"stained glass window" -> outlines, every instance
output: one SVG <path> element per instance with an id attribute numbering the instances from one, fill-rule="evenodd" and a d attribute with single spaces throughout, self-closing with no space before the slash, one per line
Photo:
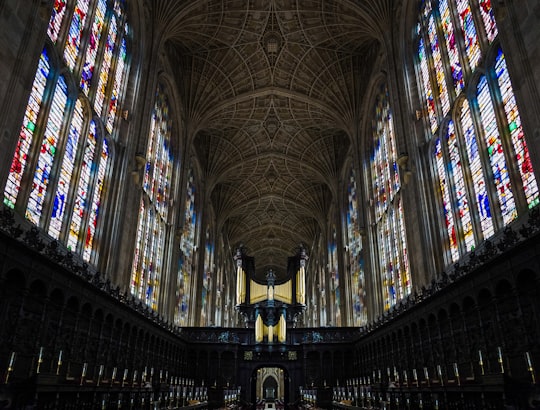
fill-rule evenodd
<path id="1" fill-rule="evenodd" d="M 28 157 L 30 149 L 34 142 L 34 136 L 36 131 L 38 116 L 40 111 L 45 90 L 50 71 L 50 65 L 47 51 L 43 50 L 39 60 L 38 67 L 27 106 L 19 136 L 19 140 L 16 147 L 4 193 L 4 203 L 14 209 L 21 186 L 21 182 L 29 159 Z"/>
<path id="2" fill-rule="evenodd" d="M 330 269 L 329 275 L 330 279 L 330 297 L 332 305 L 331 308 L 332 315 L 331 324 L 335 326 L 341 326 L 341 311 L 340 307 L 341 303 L 340 282 L 340 278 L 338 264 L 336 233 L 335 225 L 332 229 L 332 237 L 330 242 L 328 245 L 328 253 Z"/>
<path id="3" fill-rule="evenodd" d="M 486 77 L 482 76 L 478 84 L 478 92 L 477 97 L 482 129 L 484 134 L 484 138 L 491 167 L 493 181 L 496 187 L 495 191 L 497 196 L 504 223 L 508 224 L 517 217 L 517 211 L 511 186 L 509 173 L 502 143 L 496 121 L 495 113 Z"/>
<path id="4" fill-rule="evenodd" d="M 445 71 L 442 60 L 440 43 L 436 31 L 435 15 L 432 12 L 428 20 L 427 33 L 430 46 L 431 55 L 433 60 L 434 75 L 438 89 L 439 100 L 440 102 L 443 115 L 445 115 L 449 112 L 450 106 L 448 90 L 446 84 Z"/>
<path id="5" fill-rule="evenodd" d="M 49 228 L 49 234 L 57 240 L 60 235 L 65 212 L 66 204 L 70 190 L 71 181 L 74 174 L 74 166 L 76 162 L 76 157 L 78 150 L 80 138 L 84 124 L 84 120 L 82 102 L 78 98 L 74 111 L 69 134 L 68 135 L 58 184 L 54 199 L 54 201 Z"/>
<path id="6" fill-rule="evenodd" d="M 105 200 L 104 189 L 110 163 L 110 144 L 119 128 L 115 123 L 116 110 L 128 76 L 128 29 L 123 2 L 102 0 L 79 0 L 71 2 L 55 0 L 50 15 L 47 33 L 55 47 L 45 49 L 40 56 L 18 141 L 4 191 L 4 203 L 25 213 L 27 219 L 91 263 L 97 261 L 100 216 L 103 212 Z M 114 86 L 106 85 L 102 92 L 104 101 L 114 101 L 106 124 L 100 113 L 92 109 L 97 86 L 94 76 L 100 76 L 103 71 L 114 81 Z M 71 90 L 69 84 L 79 85 Z M 108 33 L 108 44 L 103 38 Z M 117 43 L 111 44 L 111 37 Z M 51 54 L 59 54 L 51 58 Z"/>
<path id="7" fill-rule="evenodd" d="M 94 106 L 98 115 L 103 115 L 103 106 L 106 96 L 106 89 L 108 82 L 112 62 L 115 50 L 117 38 L 117 33 L 118 29 L 116 16 L 113 14 L 111 18 L 109 30 L 105 46 L 102 67 L 99 75 L 99 79 Z"/>
<path id="8" fill-rule="evenodd" d="M 89 39 L 89 43 L 86 49 L 86 57 L 82 68 L 80 88 L 88 95 L 90 89 L 95 68 L 95 65 L 98 49 L 99 51 L 102 30 L 103 28 L 106 9 L 106 0 L 99 0 L 95 13 Z M 110 69 L 108 67 L 103 67 L 102 71 Z"/>
<path id="9" fill-rule="evenodd" d="M 388 91 L 383 87 L 375 102 L 372 132 L 374 145 L 371 160 L 371 167 L 372 189 L 375 204 L 375 216 L 379 254 L 379 266 L 385 311 L 393 306 L 400 300 L 410 294 L 412 288 L 410 277 L 406 243 L 405 228 L 399 194 L 401 188 L 397 163 L 397 157 L 392 115 L 389 104 Z"/>
<path id="10" fill-rule="evenodd" d="M 520 116 L 506 64 L 504 54 L 499 49 L 495 64 L 495 74 L 496 74 L 507 124 L 507 131 L 511 138 L 518 169 L 521 179 L 526 199 L 529 207 L 536 206 L 539 202 L 539 195 L 537 182 L 535 178 L 529 153 L 522 127 Z"/>
<path id="11" fill-rule="evenodd" d="M 459 94 L 464 85 L 463 73 L 459 57 L 459 53 L 458 46 L 451 15 L 447 0 L 440 0 L 439 7 L 442 29 L 443 31 L 450 63 L 451 75 L 456 94 Z"/>
<path id="12" fill-rule="evenodd" d="M 211 286 L 213 275 L 212 267 L 214 258 L 214 245 L 213 245 L 210 233 L 210 228 L 207 228 L 206 237 L 206 242 L 204 260 L 204 266 L 202 282 L 201 297 L 201 309 L 200 326 L 208 326 L 211 320 L 210 311 L 209 313 L 211 294 Z"/>
<path id="13" fill-rule="evenodd" d="M 55 0 L 48 28 L 48 34 L 50 38 L 53 42 L 56 42 L 61 28 L 62 21 L 64 17 L 66 10 L 66 6 L 67 0 Z"/>
<path id="14" fill-rule="evenodd" d="M 146 156 L 146 165 L 144 170 L 143 187 L 143 199 L 138 224 L 138 235 L 133 263 L 131 292 L 154 310 L 158 310 L 158 304 L 160 285 L 163 267 L 163 253 L 165 248 L 166 232 L 166 226 L 170 199 L 170 190 L 172 175 L 173 160 L 170 143 L 171 137 L 171 119 L 169 113 L 169 105 L 163 88 L 159 86 L 156 95 L 156 100 L 152 116 Z"/>
<path id="15" fill-rule="evenodd" d="M 347 219 L 347 235 L 346 239 L 350 269 L 352 298 L 353 314 L 353 326 L 364 326 L 367 322 L 366 291 L 364 265 L 364 252 L 359 227 L 358 214 L 359 216 L 356 179 L 356 174 L 353 168 L 349 177 L 348 190 L 348 209 L 346 217 Z"/>
<path id="16" fill-rule="evenodd" d="M 101 153 L 98 163 L 97 173 L 95 176 L 93 197 L 89 209 L 89 217 L 84 244 L 84 249 L 83 256 L 85 260 L 90 260 L 91 253 L 93 248 L 98 220 L 100 213 L 103 188 L 106 172 L 109 160 L 109 152 L 107 140 L 105 139 L 102 144 Z"/>
<path id="17" fill-rule="evenodd" d="M 468 198 L 462 166 L 462 160 L 460 152 L 460 147 L 455 132 L 454 121 L 449 121 L 446 132 L 446 137 L 448 153 L 448 164 L 447 168 L 452 180 L 453 202 L 455 205 L 456 217 L 460 223 L 461 234 L 463 238 L 464 244 L 466 249 L 471 250 L 474 246 L 474 236 Z"/>
<path id="18" fill-rule="evenodd" d="M 74 70 L 76 65 L 80 50 L 83 31 L 85 27 L 85 23 L 88 12 L 89 4 L 90 0 L 78 0 L 75 7 L 68 34 L 64 50 L 64 58 L 68 67 L 72 70 Z"/>
<path id="19" fill-rule="evenodd" d="M 116 115 L 118 106 L 118 100 L 121 89 L 121 87 L 124 82 L 125 71 L 126 65 L 126 54 L 127 50 L 126 41 L 124 37 L 121 43 L 113 86 L 109 103 L 108 109 L 108 113 L 106 125 L 108 133 L 111 133 L 116 119 Z"/>
<path id="20" fill-rule="evenodd" d="M 194 182 L 193 169 L 191 166 L 188 172 L 188 177 L 186 193 L 183 229 L 180 241 L 180 256 L 177 279 L 177 289 L 176 294 L 177 300 L 175 312 L 175 325 L 184 326 L 188 324 L 189 305 L 191 288 L 192 266 L 194 259 L 194 250 L 196 238 L 196 231 L 197 221 L 195 209 L 195 200 L 196 190 Z"/>
<path id="21" fill-rule="evenodd" d="M 441 140 L 437 139 L 435 143 L 435 152 L 434 154 L 436 162 L 436 168 L 438 176 L 444 214 L 445 224 L 449 241 L 450 251 L 452 256 L 452 260 L 456 260 L 459 256 L 458 249 L 458 244 L 456 236 L 456 229 L 453 212 L 449 186 L 446 171 L 445 160 L 443 156 L 443 152 Z"/>
<path id="22" fill-rule="evenodd" d="M 77 250 L 77 246 L 82 236 L 81 228 L 83 225 L 83 219 L 87 210 L 91 186 L 90 186 L 97 142 L 95 121 L 92 121 L 86 139 L 86 143 L 84 148 L 82 161 L 79 170 L 79 180 L 74 203 L 69 235 L 68 240 L 68 247 L 74 251 Z"/>
<path id="23" fill-rule="evenodd" d="M 36 169 L 34 175 L 32 187 L 29 198 L 26 213 L 26 217 L 32 222 L 37 225 L 39 223 L 42 213 L 42 209 L 50 179 L 51 170 L 57 151 L 58 138 L 61 132 L 67 101 L 67 97 L 68 91 L 65 79 L 62 75 L 58 80 L 55 91 L 53 95 L 53 99 L 41 146 Z"/>
<path id="24" fill-rule="evenodd" d="M 495 39 L 498 33 L 498 29 L 496 23 L 494 13 L 491 4 L 491 0 L 478 0 L 479 4 L 480 11 L 486 34 L 487 39 L 491 42 Z"/>
<path id="25" fill-rule="evenodd" d="M 418 80 L 422 102 L 428 106 L 429 122 L 426 126 L 426 136 L 433 140 L 433 171 L 438 182 L 437 187 L 441 219 L 445 223 L 444 236 L 449 249 L 447 262 L 454 262 L 465 252 L 471 251 L 479 243 L 516 219 L 519 213 L 518 204 L 526 202 L 530 208 L 539 203 L 539 193 L 518 109 L 504 55 L 501 50 L 495 50 L 498 31 L 490 0 L 423 0 L 416 31 L 418 38 L 417 60 Z M 442 77 L 456 88 L 456 93 L 447 98 L 443 92 L 444 81 Z M 445 44 L 439 44 L 436 38 L 438 24 L 445 39 Z M 463 97 L 459 91 L 461 87 L 468 90 L 468 98 Z M 512 186 L 512 181 L 521 180 L 522 187 Z M 441 111 L 429 111 L 430 106 L 442 107 Z M 468 69 L 456 69 L 461 61 Z M 434 14 L 431 9 L 438 5 L 439 14 Z M 496 55 L 495 60 L 488 60 L 488 55 Z M 447 128 L 441 130 L 438 124 L 446 124 Z M 440 92 L 433 95 L 431 86 Z"/>
<path id="26" fill-rule="evenodd" d="M 482 160 L 480 154 L 468 101 L 463 100 L 461 104 L 461 112 L 459 120 L 462 130 L 464 142 L 467 154 L 467 159 L 472 180 L 474 193 L 473 195 L 476 200 L 477 211 L 480 219 L 481 229 L 484 238 L 490 237 L 494 233 L 494 229 L 491 212 L 490 199 L 488 195 Z M 467 249 L 471 250 L 473 245 Z"/>
<path id="27" fill-rule="evenodd" d="M 420 39 L 418 49 L 418 58 L 420 69 L 421 77 L 425 98 L 429 121 L 431 127 L 431 131 L 435 132 L 438 126 L 436 113 L 436 109 L 435 102 L 429 76 L 429 70 L 426 53 L 424 41 L 423 39 Z"/>

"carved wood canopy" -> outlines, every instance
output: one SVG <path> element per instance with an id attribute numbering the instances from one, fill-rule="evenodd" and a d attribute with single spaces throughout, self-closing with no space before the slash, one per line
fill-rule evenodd
<path id="1" fill-rule="evenodd" d="M 191 144 L 201 170 L 206 202 L 212 205 L 218 228 L 233 247 L 242 242 L 256 261 L 257 276 L 263 277 L 272 268 L 278 276 L 285 273 L 288 256 L 294 253 L 300 243 L 306 244 L 308 252 L 318 236 L 325 236 L 329 220 L 339 220 L 330 210 L 339 203 L 338 192 L 344 164 L 351 152 L 368 83 L 372 75 L 373 64 L 392 25 L 393 9 L 398 0 L 345 0 L 325 1 L 303 0 L 212 0 L 203 1 L 155 0 L 149 3 L 149 10 L 160 31 L 157 35 L 164 47 L 175 76 Z"/>

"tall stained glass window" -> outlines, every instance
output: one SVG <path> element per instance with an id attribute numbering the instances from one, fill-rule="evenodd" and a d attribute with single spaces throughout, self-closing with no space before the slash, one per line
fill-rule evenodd
<path id="1" fill-rule="evenodd" d="M 210 301 L 211 302 L 212 285 L 214 273 L 213 271 L 214 257 L 214 246 L 209 226 L 206 231 L 206 239 L 204 259 L 204 268 L 202 281 L 201 298 L 201 309 L 200 326 L 208 326 L 212 320 Z"/>
<path id="2" fill-rule="evenodd" d="M 185 200 L 185 207 L 183 223 L 183 230 L 181 234 L 180 245 L 180 257 L 177 278 L 175 320 L 175 325 L 184 326 L 188 324 L 190 301 L 192 271 L 192 267 L 194 263 L 196 238 L 197 216 L 195 209 L 196 188 L 194 182 L 193 167 L 189 168 Z"/>
<path id="3" fill-rule="evenodd" d="M 379 273 L 385 311 L 393 306 L 400 300 L 409 295 L 412 289 L 402 205 L 401 206 L 400 191 L 401 187 L 397 159 L 392 113 L 389 105 L 388 90 L 383 86 L 376 99 L 372 125 L 373 148 L 370 161 L 371 171 L 371 186 L 375 212 L 376 234 L 379 262 Z"/>
<path id="4" fill-rule="evenodd" d="M 347 193 L 348 193 L 348 208 L 346 216 L 347 229 L 345 243 L 347 243 L 348 255 L 350 270 L 353 313 L 353 326 L 361 326 L 367 324 L 366 289 L 365 283 L 364 260 L 364 253 L 358 218 L 359 213 L 358 206 L 356 174 L 352 168 L 349 178 Z"/>
<path id="5" fill-rule="evenodd" d="M 126 60 L 129 29 L 126 20 L 124 1 L 90 0 L 65 1 L 55 0 L 49 20 L 46 44 L 38 60 L 37 68 L 4 190 L 4 204 L 25 214 L 28 220 L 81 256 L 87 262 L 96 262 L 99 254 L 100 219 L 105 207 L 104 187 L 110 171 L 111 155 L 111 142 L 117 134 L 116 108 L 126 86 L 128 65 Z M 97 97 L 113 102 L 107 114 L 93 108 Z M 95 76 L 102 78 L 105 74 L 107 85 L 99 88 Z M 115 31 L 115 44 L 102 39 Z M 78 84 L 74 90 L 69 84 Z"/>
<path id="6" fill-rule="evenodd" d="M 169 105 L 163 87 L 159 86 L 156 95 L 156 99 L 152 115 L 146 155 L 146 161 L 142 188 L 143 192 L 141 199 L 134 258 L 132 267 L 131 282 L 131 293 L 154 310 L 158 309 L 161 280 L 164 267 L 164 257 L 166 245 L 169 204 L 171 199 L 171 189 L 173 166 L 173 157 L 171 149 L 171 132 L 172 122 L 169 111 Z"/>
<path id="7" fill-rule="evenodd" d="M 419 14 L 419 22 L 416 28 L 418 83 L 426 114 L 426 133 L 433 143 L 433 169 L 435 174 L 441 221 L 444 226 L 447 263 L 455 262 L 461 255 L 474 249 L 479 243 L 516 219 L 523 212 L 539 203 L 539 192 L 505 58 L 497 39 L 498 31 L 490 0 L 423 0 Z M 437 38 L 445 38 L 443 45 Z M 443 92 L 445 87 L 452 92 Z M 463 88 L 468 93 L 460 93 Z"/>

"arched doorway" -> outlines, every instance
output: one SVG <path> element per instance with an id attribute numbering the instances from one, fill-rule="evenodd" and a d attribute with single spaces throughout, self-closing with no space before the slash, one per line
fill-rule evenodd
<path id="1" fill-rule="evenodd" d="M 256 410 L 262 410 L 268 407 L 268 403 L 273 403 L 272 408 L 277 410 L 284 409 L 285 403 L 287 403 L 289 399 L 289 378 L 287 372 L 284 368 L 273 366 L 266 366 L 255 369 L 252 376 L 252 397 L 256 398 Z"/>

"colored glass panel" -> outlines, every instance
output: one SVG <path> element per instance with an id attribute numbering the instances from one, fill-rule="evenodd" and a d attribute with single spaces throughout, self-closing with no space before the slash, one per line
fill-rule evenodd
<path id="1" fill-rule="evenodd" d="M 57 240 L 59 237 L 63 222 L 65 211 L 65 207 L 75 169 L 76 159 L 80 136 L 82 132 L 83 124 L 84 120 L 81 100 L 77 100 L 75 106 L 73 117 L 68 135 L 60 172 L 59 180 L 56 189 L 52 210 L 51 219 L 49 225 L 49 234 Z"/>
<path id="2" fill-rule="evenodd" d="M 475 196 L 483 237 L 488 238 L 494 234 L 494 229 L 491 210 L 490 201 L 487 191 L 483 168 L 472 118 L 468 102 L 463 100 L 461 108 L 460 121 L 463 132 L 463 138 L 467 152 L 468 162 L 473 184 Z M 469 247 L 467 250 L 471 250 Z"/>
<path id="3" fill-rule="evenodd" d="M 58 139 L 61 131 L 67 100 L 68 91 L 66 82 L 64 77 L 60 76 L 57 81 L 49 114 L 47 123 L 41 144 L 40 152 L 29 198 L 26 211 L 26 217 L 34 224 L 38 225 L 42 214 L 42 209 L 50 179 L 50 173 L 53 165 L 57 150 Z"/>
<path id="4" fill-rule="evenodd" d="M 375 220 L 377 225 L 380 275 L 385 310 L 395 305 L 399 300 L 408 294 L 410 283 L 408 269 L 408 263 L 405 263 L 406 242 L 404 237 L 405 231 L 401 224 L 402 220 L 401 209 L 397 195 L 400 189 L 399 174 L 396 159 L 396 153 L 392 114 L 389 104 L 386 86 L 377 97 L 374 109 L 374 118 L 372 126 L 372 133 L 374 144 L 371 159 L 372 189 L 375 205 Z"/>
<path id="5" fill-rule="evenodd" d="M 141 257 L 144 249 L 140 246 L 144 244 L 143 240 L 144 236 L 144 232 L 146 224 L 145 222 L 146 212 L 144 202 L 144 198 L 141 198 L 139 209 L 139 218 L 137 228 L 137 232 L 133 262 L 131 280 L 130 288 L 131 294 L 136 295 L 140 295 L 140 289 L 142 280 L 142 276 L 144 273 L 141 266 L 143 258 Z"/>
<path id="6" fill-rule="evenodd" d="M 90 0 L 78 0 L 74 12 L 70 26 L 64 50 L 64 58 L 68 67 L 72 70 L 75 68 L 80 49 L 81 42 L 89 5 Z"/>
<path id="7" fill-rule="evenodd" d="M 495 39 L 498 33 L 498 30 L 495 18 L 493 8 L 492 10 L 491 0 L 479 0 L 479 4 L 480 12 L 486 33 L 487 38 L 491 43 Z"/>
<path id="8" fill-rule="evenodd" d="M 50 19 L 47 32 L 49 37 L 52 42 L 56 42 L 62 25 L 62 21 L 66 11 L 66 6 L 67 0 L 55 0 Z"/>
<path id="9" fill-rule="evenodd" d="M 438 125 L 436 113 L 436 109 L 435 102 L 431 85 L 429 75 L 429 71 L 427 58 L 424 41 L 422 38 L 419 40 L 418 53 L 418 58 L 420 69 L 420 73 L 421 77 L 428 116 L 431 129 L 432 133 L 436 131 Z"/>
<path id="10" fill-rule="evenodd" d="M 404 213 L 402 205 L 401 198 L 398 198 L 396 219 L 397 223 L 397 235 L 399 242 L 399 258 L 401 259 L 400 270 L 401 299 L 404 298 L 411 294 L 412 290 L 412 284 L 410 274 L 410 269 L 408 255 L 404 217 Z"/>
<path id="11" fill-rule="evenodd" d="M 191 166 L 188 172 L 185 206 L 185 210 L 183 225 L 184 229 L 180 241 L 180 258 L 177 279 L 177 293 L 176 291 L 177 300 L 175 316 L 175 323 L 178 325 L 187 325 L 187 321 L 189 310 L 189 296 L 191 284 L 192 266 L 194 255 L 193 251 L 195 243 L 196 224 L 195 201 L 195 188 L 193 178 L 193 170 Z"/>
<path id="12" fill-rule="evenodd" d="M 77 192 L 74 203 L 68 239 L 68 248 L 76 252 L 78 246 L 79 240 L 83 238 L 81 230 L 85 216 L 88 212 L 88 203 L 91 187 L 92 170 L 94 169 L 94 162 L 97 143 L 96 124 L 92 121 L 86 138 L 82 161 L 79 165 L 79 183 L 77 188 Z"/>
<path id="13" fill-rule="evenodd" d="M 495 114 L 486 77 L 482 76 L 479 82 L 477 90 L 477 96 L 479 109 L 482 121 L 481 121 L 484 131 L 484 137 L 491 167 L 492 171 L 493 182 L 495 186 L 502 216 L 505 225 L 514 220 L 517 216 L 517 211 L 511 187 L 510 179 L 502 144 L 497 126 Z"/>
<path id="14" fill-rule="evenodd" d="M 356 175 L 353 168 L 349 177 L 348 192 L 347 232 L 347 238 L 349 262 L 351 278 L 351 293 L 353 309 L 353 326 L 364 326 L 367 322 L 367 312 L 365 298 L 365 277 L 363 259 L 362 239 L 358 228 L 359 224 L 358 217 L 359 213 L 358 206 L 356 179 Z"/>
<path id="15" fill-rule="evenodd" d="M 108 132 L 111 133 L 116 119 L 118 104 L 118 100 L 121 88 L 124 81 L 126 68 L 126 62 L 127 50 L 126 41 L 123 37 L 120 47 L 119 55 L 118 57 L 114 82 L 108 108 L 106 127 Z"/>
<path id="16" fill-rule="evenodd" d="M 445 76 L 445 71 L 442 59 L 440 45 L 436 30 L 436 23 L 432 12 L 428 20 L 427 33 L 429 41 L 431 54 L 433 61 L 434 74 L 438 88 L 438 95 L 441 106 L 442 114 L 444 116 L 450 111 L 450 105 L 449 96 Z"/>
<path id="17" fill-rule="evenodd" d="M 388 207 L 395 194 L 400 187 L 398 170 L 395 152 L 395 144 L 392 117 L 388 103 L 388 98 L 387 91 L 385 88 L 382 93 L 377 97 L 373 123 L 374 148 L 372 154 L 371 166 L 372 170 L 372 186 L 375 205 L 376 218 L 379 219 Z"/>
<path id="18" fill-rule="evenodd" d="M 132 275 L 132 282 L 137 282 L 139 287 L 135 289 L 134 295 L 142 300 L 155 311 L 158 307 L 159 287 L 163 265 L 163 254 L 165 247 L 165 239 L 166 225 L 169 205 L 170 185 L 171 185 L 173 160 L 169 142 L 171 135 L 170 121 L 167 101 L 162 88 L 158 87 L 155 104 L 152 116 L 146 156 L 147 160 L 145 168 L 143 183 L 143 190 L 148 206 L 146 221 L 139 220 L 139 224 L 146 224 L 138 229 L 146 233 L 139 239 L 142 243 L 138 245 L 139 249 L 136 253 L 140 260 L 134 260 Z"/>
<path id="19" fill-rule="evenodd" d="M 50 67 L 49 58 L 46 50 L 43 50 L 39 60 L 37 71 L 34 80 L 19 136 L 19 138 L 10 169 L 4 192 L 4 204 L 14 209 L 20 189 L 23 176 L 28 160 L 29 151 L 33 143 L 34 134 L 36 130 L 38 115 L 40 111 L 47 81 L 50 71 Z"/>
<path id="20" fill-rule="evenodd" d="M 455 132 L 454 122 L 450 121 L 448 125 L 446 136 L 449 156 L 448 171 L 452 179 L 453 195 L 455 202 L 454 207 L 461 225 L 461 236 L 466 250 L 471 250 L 474 248 L 474 236 L 472 222 L 467 194 L 467 189 L 465 185 L 465 180 L 462 167 L 462 163 L 457 138 Z"/>
<path id="21" fill-rule="evenodd" d="M 525 197 L 529 206 L 532 207 L 539 203 L 539 195 L 537 182 L 534 173 L 528 149 L 523 132 L 520 116 L 506 64 L 504 55 L 500 49 L 496 59 L 495 69 L 503 106 L 506 117 L 507 126 L 507 130 L 511 138 L 518 170 L 522 181 Z"/>
<path id="22" fill-rule="evenodd" d="M 463 35 L 466 54 L 471 70 L 474 70 L 477 66 L 481 56 L 480 44 L 471 9 L 468 0 L 455 0 L 458 12 L 461 29 Z"/>
<path id="23" fill-rule="evenodd" d="M 86 57 L 82 68 L 80 86 L 84 93 L 88 96 L 91 86 L 94 72 L 97 53 L 100 47 L 100 40 L 103 27 L 106 10 L 106 0 L 99 0 L 95 13 L 86 51 Z"/>
<path id="24" fill-rule="evenodd" d="M 434 155 L 439 182 L 440 193 L 443 204 L 444 217 L 451 256 L 453 262 L 457 260 L 459 256 L 457 235 L 449 189 L 445 162 L 441 140 L 437 138 L 435 145 Z"/>
<path id="25" fill-rule="evenodd" d="M 442 28 L 444 36 L 449 59 L 452 79 L 456 95 L 460 93 L 464 86 L 464 82 L 462 69 L 459 58 L 459 52 L 450 11 L 447 0 L 441 0 L 439 4 L 439 8 Z"/>
<path id="26" fill-rule="evenodd" d="M 101 116 L 105 114 L 104 109 L 104 105 L 111 66 L 116 44 L 117 32 L 117 17 L 113 14 L 109 24 L 109 30 L 106 41 L 102 64 L 100 68 L 99 79 L 96 96 L 95 95 L 94 107 L 96 112 Z"/>
<path id="27" fill-rule="evenodd" d="M 99 159 L 99 164 L 97 170 L 96 180 L 94 183 L 94 189 L 93 196 L 89 212 L 89 218 L 85 240 L 84 247 L 83 256 L 86 261 L 90 261 L 91 254 L 94 244 L 97 227 L 101 210 L 101 205 L 106 172 L 109 160 L 109 150 L 107 140 L 104 138 L 101 150 L 101 155 Z"/>

